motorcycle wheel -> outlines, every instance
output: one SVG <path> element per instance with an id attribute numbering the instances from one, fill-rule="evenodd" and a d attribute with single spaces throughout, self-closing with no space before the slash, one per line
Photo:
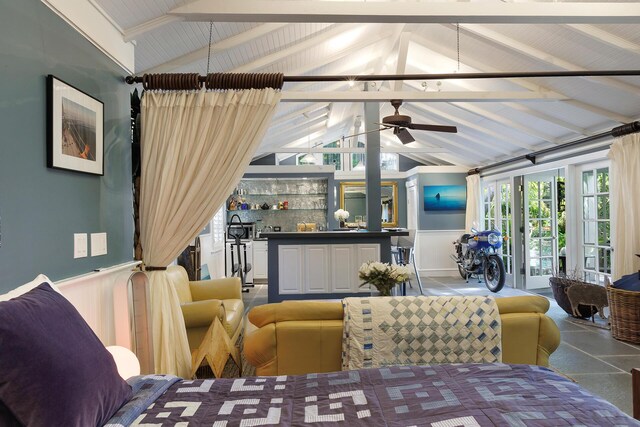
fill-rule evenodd
<path id="1" fill-rule="evenodd" d="M 459 264 L 458 263 L 458 267 L 459 273 L 462 278 L 462 279 L 467 280 L 467 273 L 465 269 Z"/>
<path id="2" fill-rule="evenodd" d="M 489 255 L 486 259 L 484 267 L 484 278 L 487 288 L 492 292 L 499 292 L 503 287 L 505 283 L 505 268 L 502 259 L 497 255 Z"/>

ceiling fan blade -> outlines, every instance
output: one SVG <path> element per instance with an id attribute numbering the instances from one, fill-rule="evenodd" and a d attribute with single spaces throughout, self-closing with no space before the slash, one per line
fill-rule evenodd
<path id="1" fill-rule="evenodd" d="M 439 132 L 457 133 L 457 129 L 456 126 L 431 125 L 427 124 L 410 124 L 407 128 L 418 130 L 434 131 Z"/>
<path id="2" fill-rule="evenodd" d="M 386 129 L 394 127 L 399 127 L 399 125 L 387 123 L 382 123 L 374 122 L 374 124 L 384 127 Z"/>
<path id="3" fill-rule="evenodd" d="M 403 144 L 407 144 L 412 142 L 415 141 L 415 140 L 408 130 L 404 128 L 400 128 L 400 129 L 396 128 L 395 130 L 394 128 L 394 134 L 396 134 L 398 138 Z M 398 129 L 397 133 L 396 129 Z"/>

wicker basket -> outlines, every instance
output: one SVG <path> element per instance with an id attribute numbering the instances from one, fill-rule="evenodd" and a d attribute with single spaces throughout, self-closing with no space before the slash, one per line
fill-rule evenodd
<path id="1" fill-rule="evenodd" d="M 618 289 L 612 286 L 607 278 L 605 285 L 609 302 L 610 314 L 611 331 L 614 338 L 619 340 L 636 344 L 640 344 L 640 292 Z"/>

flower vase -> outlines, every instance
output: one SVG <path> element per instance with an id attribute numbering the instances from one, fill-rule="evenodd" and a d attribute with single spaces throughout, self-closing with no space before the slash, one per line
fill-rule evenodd
<path id="1" fill-rule="evenodd" d="M 340 220 L 339 225 L 340 228 L 345 228 L 345 222 L 344 220 Z"/>

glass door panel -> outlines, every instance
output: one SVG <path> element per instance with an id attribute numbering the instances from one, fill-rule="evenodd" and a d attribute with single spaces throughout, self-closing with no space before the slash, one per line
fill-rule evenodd
<path id="1" fill-rule="evenodd" d="M 536 289 L 548 287 L 550 278 L 556 268 L 557 252 L 557 200 L 556 195 L 557 173 L 553 171 L 540 174 L 525 176 L 524 184 L 525 188 L 524 202 L 526 207 L 524 224 L 525 228 L 525 265 L 529 267 L 525 269 L 526 289 Z"/>
<path id="2" fill-rule="evenodd" d="M 503 238 L 506 238 L 501 249 L 503 261 L 505 268 L 507 283 L 511 285 L 513 284 L 513 271 L 512 248 L 512 229 L 511 206 L 511 186 L 509 182 L 498 182 L 499 190 L 499 201 L 499 211 L 496 219 L 499 225 Z"/>
<path id="3" fill-rule="evenodd" d="M 582 209 L 582 232 L 580 237 L 581 245 L 582 261 L 579 266 L 585 281 L 593 283 L 604 284 L 604 278 L 611 275 L 612 253 L 610 243 L 611 229 L 610 218 L 609 173 L 608 167 L 595 168 L 586 166 L 579 175 L 582 183 L 581 189 Z"/>

